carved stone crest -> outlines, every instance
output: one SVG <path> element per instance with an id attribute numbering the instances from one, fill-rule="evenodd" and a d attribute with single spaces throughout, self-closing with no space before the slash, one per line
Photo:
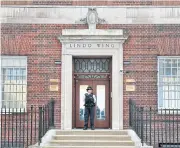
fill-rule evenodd
<path id="1" fill-rule="evenodd" d="M 83 18 L 78 21 L 75 22 L 77 23 L 84 24 L 88 24 L 90 30 L 91 29 L 96 29 L 96 24 L 103 24 L 108 23 L 103 19 L 99 18 L 98 15 L 96 8 L 88 8 L 88 12 L 86 18 Z"/>
<path id="2" fill-rule="evenodd" d="M 87 22 L 89 25 L 92 24 L 97 24 L 98 22 L 98 15 L 96 9 L 97 8 L 89 8 L 88 11 L 89 9 L 87 16 Z"/>

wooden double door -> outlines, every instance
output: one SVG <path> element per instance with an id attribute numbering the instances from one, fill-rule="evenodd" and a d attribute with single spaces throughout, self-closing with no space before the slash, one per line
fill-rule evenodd
<path id="1" fill-rule="evenodd" d="M 95 128 L 110 128 L 110 87 L 109 85 L 110 81 L 108 80 L 76 80 L 76 86 L 75 84 L 76 89 L 75 106 L 75 124 L 76 128 L 80 128 L 84 126 L 84 113 L 85 113 L 83 101 L 83 95 L 87 92 L 86 89 L 89 85 L 90 86 L 93 88 L 93 93 L 96 97 L 96 104 L 95 109 L 94 122 Z M 89 122 L 88 127 L 90 124 L 90 119 L 89 117 Z"/>

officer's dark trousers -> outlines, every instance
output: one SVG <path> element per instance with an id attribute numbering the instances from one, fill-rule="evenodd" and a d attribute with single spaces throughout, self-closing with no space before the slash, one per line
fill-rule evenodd
<path id="1" fill-rule="evenodd" d="M 94 126 L 94 108 L 96 107 L 93 107 L 89 108 L 85 107 L 84 121 L 84 126 L 88 127 L 89 115 L 90 117 L 90 122 L 91 126 Z"/>

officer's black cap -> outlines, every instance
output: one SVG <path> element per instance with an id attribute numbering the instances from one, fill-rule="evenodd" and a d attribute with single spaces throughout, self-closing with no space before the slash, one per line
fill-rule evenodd
<path id="1" fill-rule="evenodd" d="M 88 91 L 89 90 L 93 90 L 91 86 L 88 86 L 86 90 Z"/>

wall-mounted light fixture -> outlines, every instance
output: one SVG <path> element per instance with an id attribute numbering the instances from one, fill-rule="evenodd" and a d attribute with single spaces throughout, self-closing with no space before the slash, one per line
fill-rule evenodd
<path id="1" fill-rule="evenodd" d="M 123 74 L 127 74 L 131 72 L 127 70 L 125 70 L 127 71 L 123 70 L 118 71 Z M 132 63 L 129 61 L 123 61 L 123 65 L 130 65 Z"/>
<path id="2" fill-rule="evenodd" d="M 121 70 L 118 72 L 125 74 L 127 74 L 131 72 L 129 71 Z"/>
<path id="3" fill-rule="evenodd" d="M 57 65 L 61 65 L 62 61 L 61 63 L 61 60 L 55 60 L 54 64 L 55 63 Z"/>
<path id="4" fill-rule="evenodd" d="M 123 61 L 124 66 L 125 65 L 128 65 L 132 63 L 129 61 Z"/>

